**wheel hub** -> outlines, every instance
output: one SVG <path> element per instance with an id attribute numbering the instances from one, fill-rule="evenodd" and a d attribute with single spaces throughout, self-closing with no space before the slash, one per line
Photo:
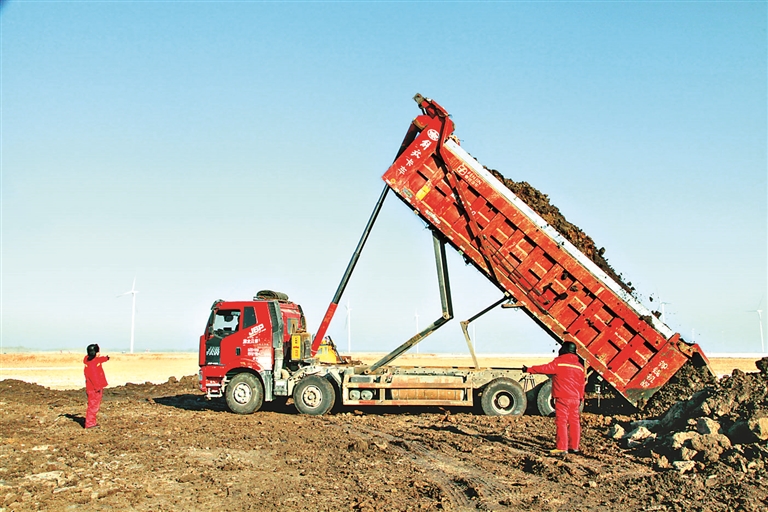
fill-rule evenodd
<path id="1" fill-rule="evenodd" d="M 233 397 L 236 402 L 240 404 L 247 404 L 251 399 L 252 393 L 250 388 L 247 384 L 241 383 L 235 387 L 233 393 Z"/>
<path id="2" fill-rule="evenodd" d="M 510 397 L 505 394 L 501 394 L 503 395 L 498 396 L 496 402 L 497 402 L 497 406 L 501 409 L 506 409 L 510 407 L 511 403 Z"/>
<path id="3" fill-rule="evenodd" d="M 309 407 L 314 408 L 318 407 L 322 402 L 322 394 L 318 387 L 314 386 L 308 386 L 303 392 L 301 397 L 303 402 Z"/>

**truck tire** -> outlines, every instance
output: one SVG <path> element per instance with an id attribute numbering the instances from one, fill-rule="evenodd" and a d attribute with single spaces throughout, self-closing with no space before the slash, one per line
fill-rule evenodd
<path id="1" fill-rule="evenodd" d="M 543 385 L 545 381 L 537 384 L 531 389 L 526 391 L 526 397 L 527 403 L 526 414 L 535 415 L 540 415 L 538 408 L 537 401 L 538 394 L 540 389 Z"/>
<path id="2" fill-rule="evenodd" d="M 484 413 L 489 416 L 503 416 L 507 415 L 518 416 L 523 414 L 527 405 L 526 397 L 520 384 L 508 378 L 499 378 L 492 381 L 483 389 L 481 399 L 481 406 Z"/>
<path id="3" fill-rule="evenodd" d="M 233 413 L 242 414 L 250 414 L 259 410 L 263 403 L 264 394 L 262 385 L 260 381 L 255 375 L 248 373 L 239 373 L 227 384 L 226 391 L 226 402 L 228 407 Z"/>
<path id="4" fill-rule="evenodd" d="M 549 379 L 543 383 L 539 389 L 536 398 L 537 407 L 540 415 L 545 416 L 554 416 L 555 408 L 554 400 L 552 398 L 552 380 Z"/>
<path id="5" fill-rule="evenodd" d="M 296 408 L 300 413 L 310 415 L 323 415 L 332 409 L 336 401 L 336 397 L 333 386 L 327 379 L 316 375 L 303 378 L 294 388 L 293 397 L 294 403 Z"/>
<path id="6" fill-rule="evenodd" d="M 553 416 L 555 413 L 555 403 L 552 397 L 552 380 L 549 379 L 543 383 L 539 389 L 536 399 L 537 407 L 540 415 L 545 416 Z M 583 412 L 584 402 L 582 401 L 580 405 L 580 412 Z"/>

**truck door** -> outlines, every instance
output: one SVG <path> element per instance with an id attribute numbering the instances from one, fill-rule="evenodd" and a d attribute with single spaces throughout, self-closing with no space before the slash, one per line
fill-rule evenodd
<path id="1" fill-rule="evenodd" d="M 250 306 L 246 306 L 243 311 L 242 327 L 237 339 L 241 348 L 241 356 L 250 361 L 247 366 L 260 370 L 272 370 L 274 358 L 273 341 L 273 332 L 272 320 L 269 310 L 269 302 L 257 302 Z"/>

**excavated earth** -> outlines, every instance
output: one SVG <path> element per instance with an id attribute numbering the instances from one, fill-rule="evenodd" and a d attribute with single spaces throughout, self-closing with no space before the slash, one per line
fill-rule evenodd
<path id="1" fill-rule="evenodd" d="M 598 248 L 593 239 L 580 228 L 568 221 L 558 208 L 550 202 L 548 195 L 541 192 L 526 181 L 518 182 L 505 177 L 499 171 L 485 167 L 487 170 L 517 196 L 540 215 L 547 223 L 553 227 L 609 276 L 627 291 L 633 293 L 635 289 L 630 282 L 625 282 L 623 276 L 615 271 L 604 256 L 605 248 Z"/>
<path id="2" fill-rule="evenodd" d="M 0 510 L 280 510 L 382 510 L 699 511 L 768 510 L 766 463 L 767 360 L 762 359 L 755 373 L 738 372 L 719 381 L 698 379 L 691 386 L 677 385 L 685 395 L 664 410 L 660 400 L 646 414 L 628 411 L 612 398 L 590 396 L 583 417 L 583 453 L 552 457 L 554 419 L 540 416 L 486 417 L 464 409 L 342 409 L 321 417 L 299 415 L 290 404 L 243 416 L 230 413 L 221 401 L 207 401 L 196 388 L 196 376 L 160 384 L 128 385 L 106 389 L 98 429 L 83 429 L 85 391 L 57 391 L 15 380 L 0 380 Z"/>

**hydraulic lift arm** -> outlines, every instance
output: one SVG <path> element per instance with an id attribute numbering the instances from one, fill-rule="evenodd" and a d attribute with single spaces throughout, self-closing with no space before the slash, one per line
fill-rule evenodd
<path id="1" fill-rule="evenodd" d="M 445 246 L 445 241 L 433 231 L 433 241 L 438 277 L 438 281 L 441 299 L 442 315 L 430 325 L 376 362 L 367 369 L 365 373 L 372 373 L 377 369 L 391 362 L 398 357 L 453 318 L 453 311 L 446 257 Z"/>
<path id="2" fill-rule="evenodd" d="M 377 202 L 350 261 L 333 298 L 313 339 L 311 350 L 313 358 L 318 350 L 326 333 L 330 323 L 333 317 L 346 287 L 362 252 L 364 246 L 381 209 L 390 186 L 385 185 L 378 201 Z"/>

